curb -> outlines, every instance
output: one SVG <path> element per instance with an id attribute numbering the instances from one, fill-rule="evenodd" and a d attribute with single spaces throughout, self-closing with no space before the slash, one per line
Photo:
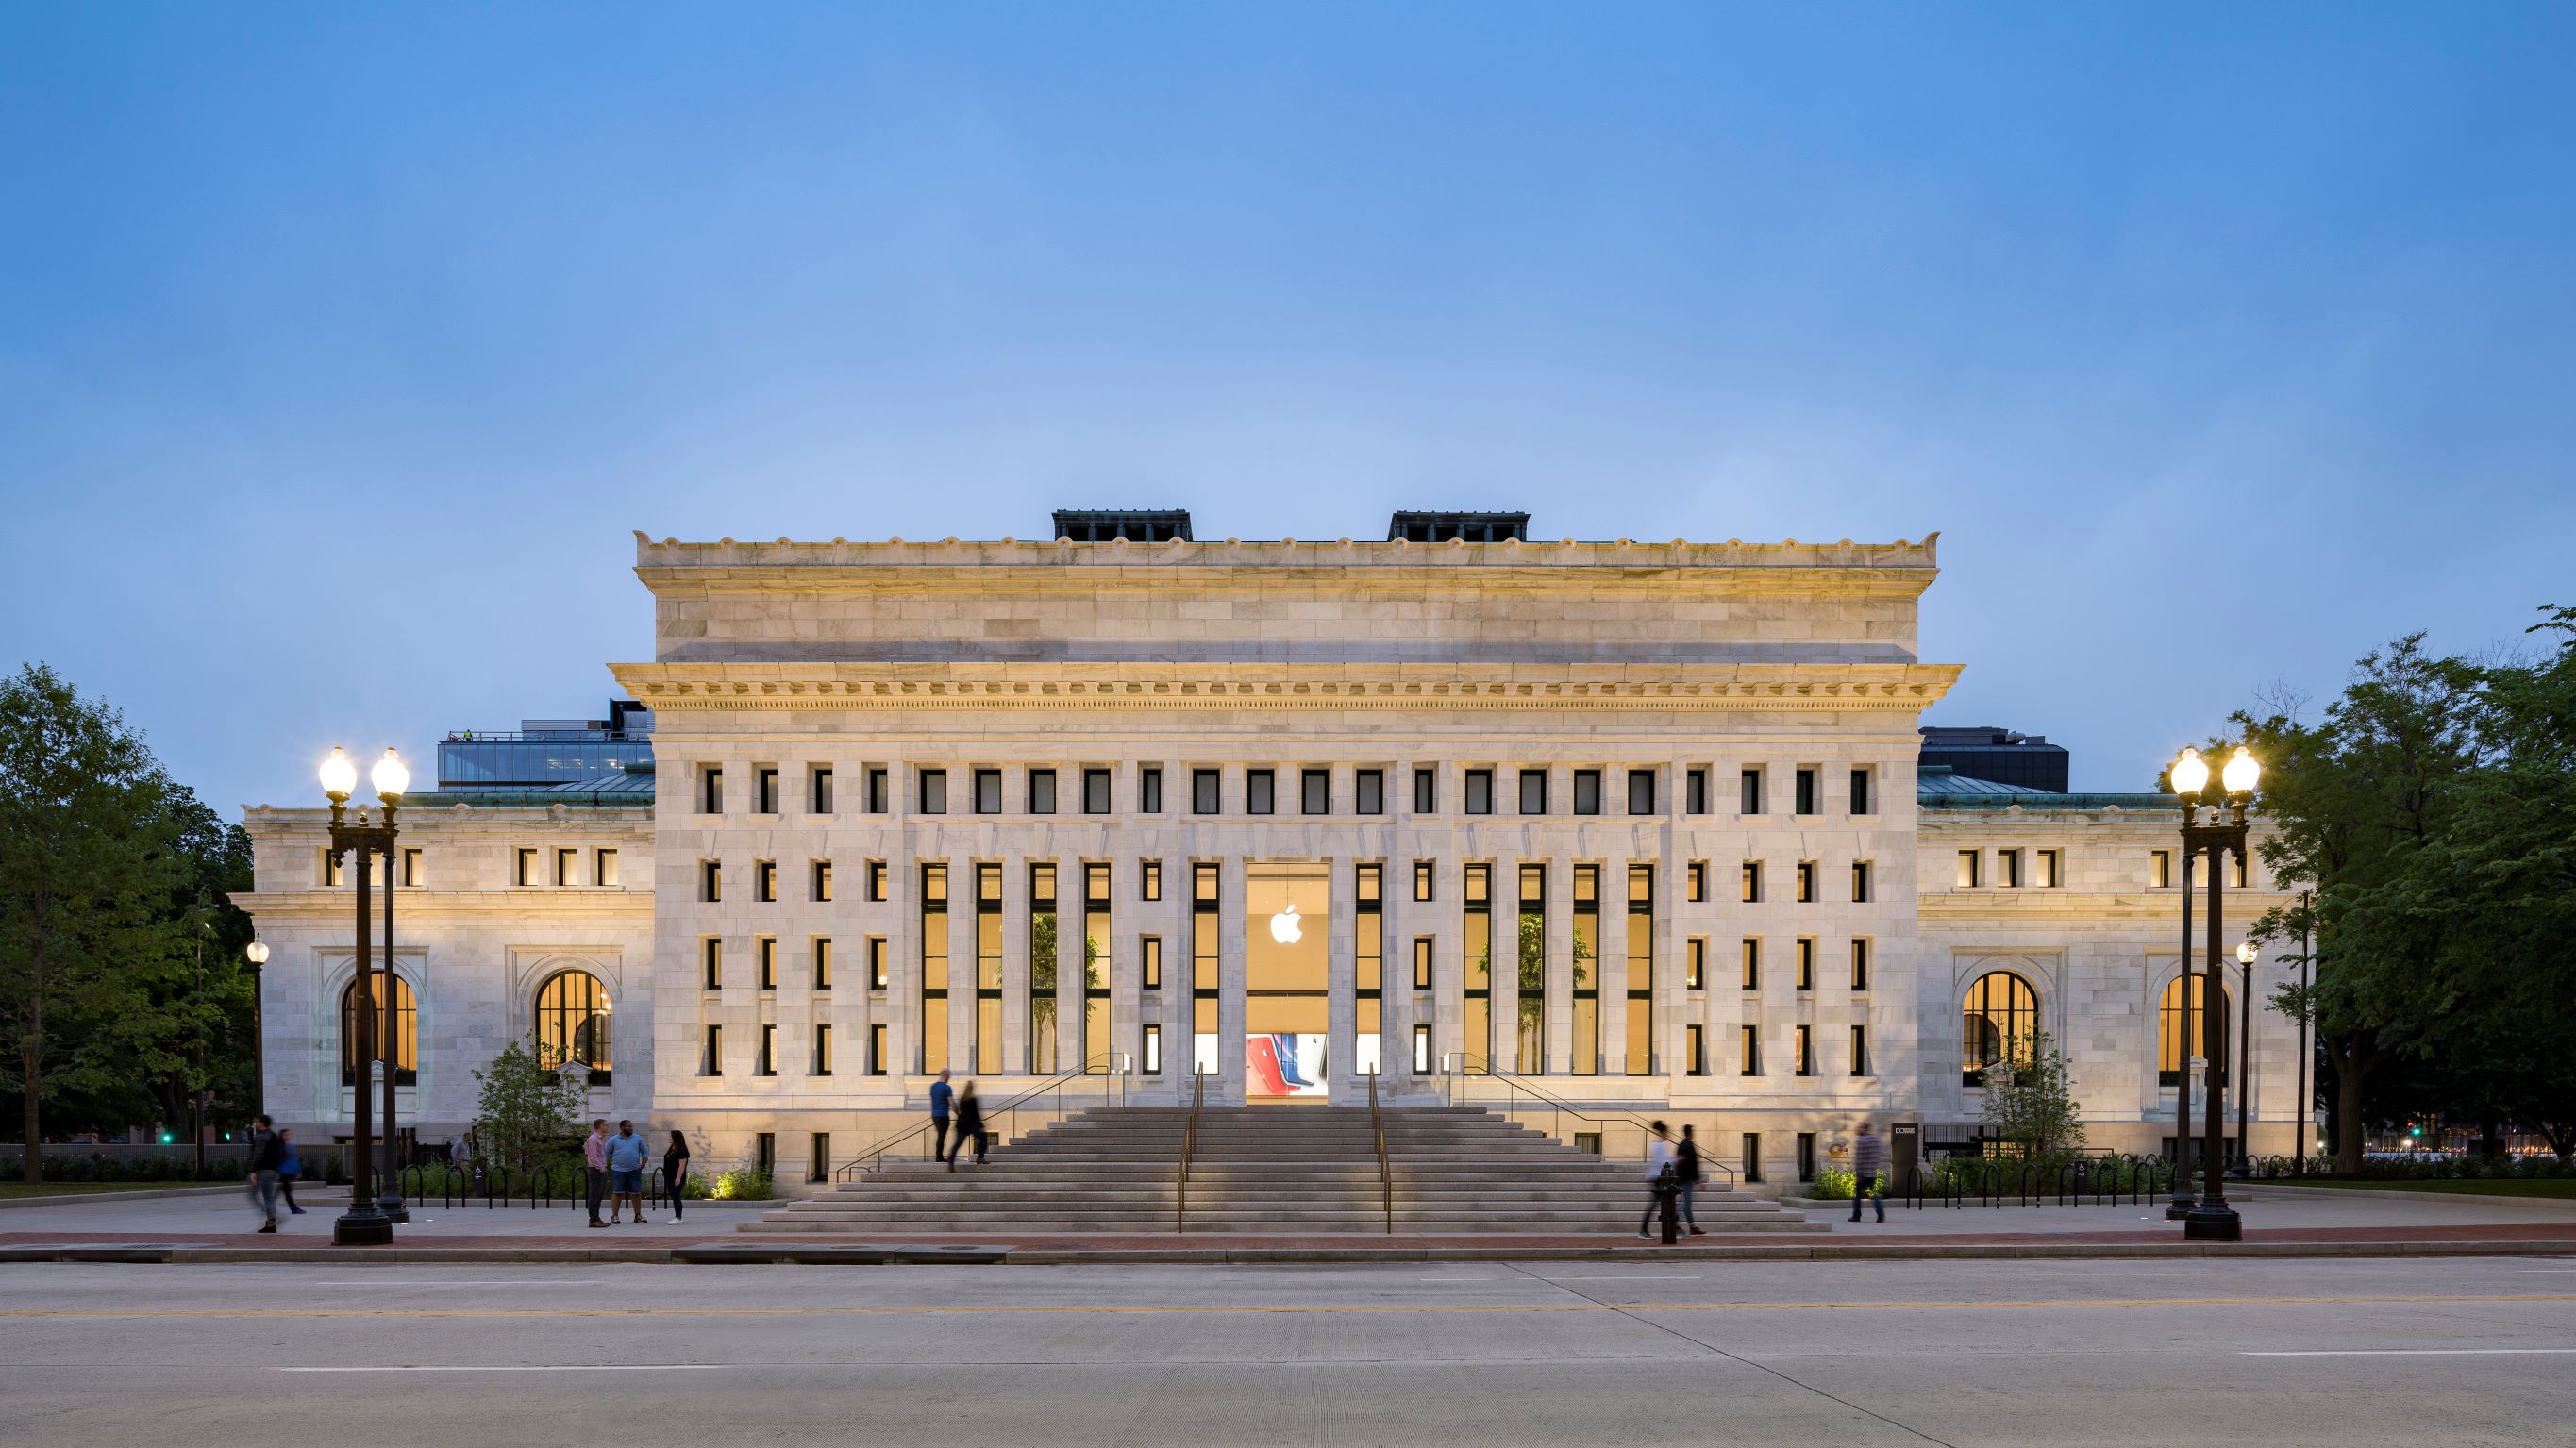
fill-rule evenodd
<path id="1" fill-rule="evenodd" d="M 2230 1191 L 2251 1189 L 2251 1194 L 2293 1197 L 2304 1200 L 2358 1199 L 2379 1201 L 2454 1202 L 2576 1212 L 2576 1197 L 2543 1197 L 2412 1191 L 2385 1188 L 2304 1186 L 2266 1182 L 2230 1183 Z"/>
<path id="2" fill-rule="evenodd" d="M 241 1195 L 247 1190 L 244 1184 L 234 1183 L 125 1192 L 75 1193 L 29 1197 L 0 1198 L 0 1210 L 115 1201 L 147 1201 Z"/>

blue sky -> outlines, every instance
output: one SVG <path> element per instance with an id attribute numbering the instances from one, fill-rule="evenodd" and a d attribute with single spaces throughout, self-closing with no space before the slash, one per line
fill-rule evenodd
<path id="1" fill-rule="evenodd" d="M 2069 745 L 2079 787 L 2143 788 L 2172 749 L 2275 680 L 2325 698 L 2357 654 L 2407 629 L 2464 649 L 2515 638 L 2540 602 L 2574 602 L 2576 177 L 2576 11 L 2563 7 L 1089 6 L 7 7 L 0 28 L 0 664 L 43 658 L 125 709 L 179 775 L 220 805 L 304 801 L 329 744 L 421 754 L 441 730 L 596 711 L 613 687 L 603 663 L 650 656 L 629 530 L 702 537 L 1035 535 L 1053 506 L 1185 505 L 1210 536 L 1370 536 L 1394 506 L 1523 507 L 1542 536 L 1943 539 L 1922 652 L 1968 670 L 1935 722 L 2010 724 Z"/>

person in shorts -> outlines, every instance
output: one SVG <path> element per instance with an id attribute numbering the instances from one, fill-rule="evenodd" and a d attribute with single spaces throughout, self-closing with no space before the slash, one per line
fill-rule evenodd
<path id="1" fill-rule="evenodd" d="M 605 1150 L 610 1180 L 610 1226 L 618 1225 L 621 1204 L 631 1204 L 635 1223 L 646 1223 L 642 1207 L 642 1176 L 650 1149 L 645 1139 L 634 1132 L 632 1120 L 620 1120 L 618 1134 L 606 1140 Z"/>

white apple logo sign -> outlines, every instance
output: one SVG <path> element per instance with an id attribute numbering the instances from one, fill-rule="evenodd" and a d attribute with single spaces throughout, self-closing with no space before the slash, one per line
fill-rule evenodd
<path id="1" fill-rule="evenodd" d="M 1270 918 L 1269 927 L 1275 942 L 1285 945 L 1298 943 L 1301 938 L 1301 923 L 1293 901 L 1281 912 Z"/>

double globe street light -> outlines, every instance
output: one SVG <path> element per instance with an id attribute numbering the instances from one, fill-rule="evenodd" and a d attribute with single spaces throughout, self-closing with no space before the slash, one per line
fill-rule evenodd
<path id="1" fill-rule="evenodd" d="M 2224 1022 L 2218 1013 L 2225 996 L 2225 958 L 2222 950 L 2224 857 L 2231 852 L 2242 862 L 2247 854 L 2248 817 L 2261 769 L 2247 748 L 2239 745 L 2220 773 L 2226 812 L 2212 802 L 2210 822 L 2198 823 L 2198 813 L 2212 770 L 2196 749 L 2187 747 L 2169 769 L 2169 781 L 2181 804 L 2183 857 L 2180 1022 L 2175 1183 L 2167 1217 L 2182 1219 L 2187 1240 L 2241 1241 L 2242 1220 L 2224 1198 L 2224 1116 L 2214 1070 L 2207 1096 L 2202 1161 L 2205 1188 L 2196 1203 L 2191 1196 L 2188 1165 L 2191 1124 L 2191 913 L 2194 863 L 2201 852 L 2209 855 L 2207 958 L 2203 1000 L 2203 1057 L 2214 1068 L 2224 1057 Z M 2241 1103 L 2247 1083 L 2234 1082 Z"/>
<path id="2" fill-rule="evenodd" d="M 393 970 L 392 914 L 397 806 L 409 783 L 409 771 L 390 747 L 369 774 L 382 806 L 380 822 L 371 824 L 363 805 L 350 820 L 345 807 L 356 788 L 356 766 L 337 746 L 319 768 L 320 783 L 330 801 L 329 856 L 335 864 L 356 853 L 356 924 L 351 1019 L 355 1065 L 351 1203 L 335 1224 L 334 1241 L 340 1245 L 388 1245 L 395 1222 L 408 1220 L 392 1177 L 396 1078 L 388 1048 L 395 1039 L 395 983 L 387 980 L 382 1013 L 376 1007 L 370 950 L 372 857 L 381 854 L 385 862 L 385 971 L 389 978 Z M 375 1189 L 370 1089 L 372 1072 L 382 1074 L 386 1190 L 381 1201 Z"/>

